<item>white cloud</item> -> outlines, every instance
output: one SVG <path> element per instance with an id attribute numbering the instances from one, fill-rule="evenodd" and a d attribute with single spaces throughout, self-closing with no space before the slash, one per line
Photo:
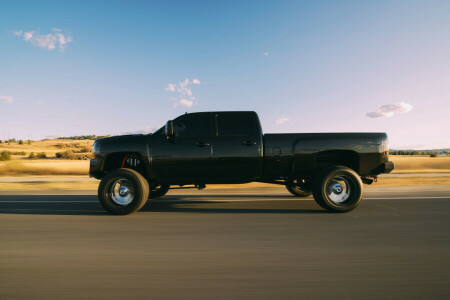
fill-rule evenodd
<path id="1" fill-rule="evenodd" d="M 273 54 L 273 52 L 269 51 L 268 52 L 264 52 L 263 55 L 264 56 L 268 56 Z"/>
<path id="2" fill-rule="evenodd" d="M 187 107 L 193 107 L 191 106 L 195 103 L 194 102 L 183 98 L 184 99 L 182 99 L 179 101 L 178 102 L 179 104 L 184 106 Z"/>
<path id="3" fill-rule="evenodd" d="M 175 92 L 176 90 L 176 85 L 174 84 L 168 84 L 167 88 L 164 90 L 171 92 Z"/>
<path id="4" fill-rule="evenodd" d="M 0 95 L 0 102 L 6 103 L 8 104 L 13 102 L 13 98 L 10 96 L 4 96 Z"/>
<path id="5" fill-rule="evenodd" d="M 30 31 L 32 32 L 25 32 L 24 35 L 24 40 L 27 41 L 31 39 L 34 33 L 35 32 Z"/>
<path id="6" fill-rule="evenodd" d="M 177 95 L 174 97 L 170 97 L 168 100 L 175 101 L 172 106 L 176 107 L 180 105 L 187 107 L 191 107 L 195 104 L 194 100 L 197 98 L 193 94 L 191 86 L 194 85 L 199 85 L 201 84 L 200 80 L 195 78 L 192 81 L 187 78 L 185 80 L 177 84 L 169 83 L 165 90 L 168 92 L 176 93 Z"/>
<path id="7" fill-rule="evenodd" d="M 60 50 L 64 50 L 71 41 L 72 43 L 72 37 L 70 34 L 66 34 L 62 33 L 61 29 L 53 28 L 51 33 L 45 35 L 37 34 L 34 31 L 24 32 L 20 30 L 13 33 L 18 36 L 22 36 L 25 41 L 29 41 L 32 44 L 41 48 L 45 48 L 49 50 L 54 50 L 57 46 Z"/>
<path id="8" fill-rule="evenodd" d="M 367 113 L 366 116 L 371 118 L 390 117 L 394 116 L 397 113 L 406 113 L 412 110 L 413 106 L 410 104 L 403 102 L 397 102 L 399 103 L 392 104 L 382 105 L 378 110 L 370 112 Z"/>
<path id="9" fill-rule="evenodd" d="M 285 123 L 290 121 L 290 119 L 286 117 L 282 116 L 280 117 L 276 120 L 276 124 L 279 126 Z"/>

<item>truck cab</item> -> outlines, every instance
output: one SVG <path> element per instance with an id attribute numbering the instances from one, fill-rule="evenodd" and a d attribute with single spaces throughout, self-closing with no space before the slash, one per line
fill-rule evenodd
<path id="1" fill-rule="evenodd" d="M 151 176 L 163 181 L 170 181 L 183 184 L 199 182 L 209 183 L 236 182 L 249 182 L 262 178 L 263 164 L 263 137 L 259 119 L 255 112 L 204 112 L 200 113 L 186 114 L 168 122 L 164 129 L 154 135 L 156 140 L 152 144 Z"/>

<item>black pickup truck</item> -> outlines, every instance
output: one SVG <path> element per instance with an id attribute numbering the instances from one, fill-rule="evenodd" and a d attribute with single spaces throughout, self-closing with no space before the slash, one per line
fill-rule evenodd
<path id="1" fill-rule="evenodd" d="M 332 212 L 346 212 L 355 208 L 359 203 L 363 194 L 363 183 L 371 184 L 378 174 L 391 172 L 395 166 L 389 160 L 388 140 L 386 133 L 315 133 L 263 134 L 258 115 L 251 111 L 236 111 L 234 112 L 205 112 L 185 114 L 171 121 L 153 134 L 116 136 L 97 140 L 93 146 L 95 157 L 90 162 L 90 176 L 101 179 L 98 192 L 99 200 L 105 209 L 114 214 L 127 214 L 137 211 L 150 199 L 158 198 L 166 194 L 169 189 L 192 187 L 202 189 L 207 184 L 233 184 L 253 182 L 260 182 L 285 185 L 288 191 L 299 198 L 312 195 L 318 204 L 325 209 Z"/>

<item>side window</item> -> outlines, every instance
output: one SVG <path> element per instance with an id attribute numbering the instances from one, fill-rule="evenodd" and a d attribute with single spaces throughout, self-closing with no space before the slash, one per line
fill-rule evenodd
<path id="1" fill-rule="evenodd" d="M 252 133 L 254 124 L 253 119 L 250 114 L 238 113 L 228 113 L 224 114 L 218 114 L 217 118 L 218 136 L 250 136 Z"/>
<path id="2" fill-rule="evenodd" d="M 186 115 L 174 121 L 174 133 L 176 137 L 204 137 L 211 136 L 211 121 L 210 114 L 193 114 L 191 115 Z"/>

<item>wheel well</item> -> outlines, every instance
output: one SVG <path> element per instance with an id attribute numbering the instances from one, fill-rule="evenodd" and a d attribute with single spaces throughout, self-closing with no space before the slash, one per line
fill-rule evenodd
<path id="1" fill-rule="evenodd" d="M 138 153 L 126 152 L 122 152 L 116 153 L 109 154 L 105 162 L 104 167 L 104 172 L 109 172 L 115 169 L 122 168 L 126 167 L 127 168 L 133 169 L 137 171 L 145 177 L 145 170 L 142 157 Z"/>
<path id="2" fill-rule="evenodd" d="M 348 167 L 352 169 L 359 174 L 359 160 L 358 155 L 356 152 L 349 150 L 331 150 L 329 151 L 323 151 L 318 153 L 316 157 L 315 164 L 315 169 L 321 169 L 328 166 L 336 165 L 340 165 Z"/>

